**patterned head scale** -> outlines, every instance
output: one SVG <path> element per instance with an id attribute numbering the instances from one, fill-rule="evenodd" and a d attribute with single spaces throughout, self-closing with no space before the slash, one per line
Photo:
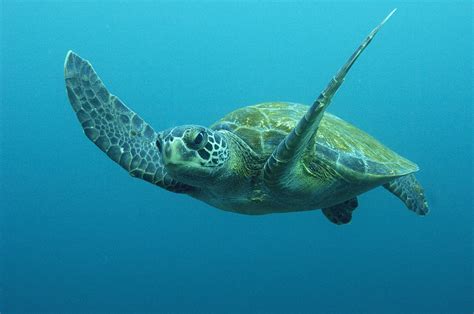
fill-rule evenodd
<path id="1" fill-rule="evenodd" d="M 201 178 L 209 176 L 213 174 L 224 165 L 229 156 L 227 141 L 216 131 L 200 126 L 192 125 L 185 125 L 172 128 L 159 133 L 156 142 L 156 146 L 161 153 L 165 167 L 173 176 L 192 184 L 195 178 Z"/>

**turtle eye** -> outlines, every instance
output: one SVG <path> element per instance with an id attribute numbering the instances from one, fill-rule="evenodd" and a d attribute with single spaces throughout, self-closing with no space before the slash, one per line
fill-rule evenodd
<path id="1" fill-rule="evenodd" d="M 195 135 L 193 139 L 191 136 L 188 146 L 190 147 L 188 148 L 197 149 L 203 148 L 201 147 L 207 143 L 207 135 L 205 131 L 201 131 Z"/>
<path id="2" fill-rule="evenodd" d="M 198 133 L 194 139 L 193 143 L 197 146 L 198 146 L 203 142 L 204 138 L 203 131 L 199 132 L 201 133 Z"/>

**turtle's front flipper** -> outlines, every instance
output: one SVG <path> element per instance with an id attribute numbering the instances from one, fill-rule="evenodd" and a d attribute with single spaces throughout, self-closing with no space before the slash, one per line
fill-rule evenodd
<path id="1" fill-rule="evenodd" d="M 350 222 L 352 218 L 352 212 L 358 207 L 358 202 L 357 198 L 354 198 L 327 208 L 322 209 L 323 214 L 332 222 L 339 225 L 346 224 Z"/>
<path id="2" fill-rule="evenodd" d="M 132 176 L 140 178 L 174 192 L 185 192 L 188 187 L 172 179 L 166 172 L 161 161 L 161 156 L 156 146 L 157 135 L 154 130 L 135 113 L 122 103 L 119 98 L 111 94 L 106 88 L 88 61 L 83 59 L 70 50 L 66 57 L 64 68 L 67 93 L 70 102 L 87 137 L 113 160 L 129 172 Z"/>
<path id="3" fill-rule="evenodd" d="M 291 132 L 282 140 L 267 161 L 264 167 L 264 179 L 269 186 L 286 188 L 288 184 L 288 177 L 291 177 L 291 172 L 296 162 L 300 159 L 301 155 L 307 147 L 312 137 L 315 135 L 324 113 L 336 92 L 341 85 L 349 70 L 383 25 L 392 15 L 395 11 L 394 9 L 365 39 L 348 60 L 332 79 L 324 90 Z"/>
<path id="4" fill-rule="evenodd" d="M 384 187 L 397 197 L 404 202 L 408 209 L 412 210 L 419 215 L 426 215 L 429 211 L 428 204 L 424 194 L 424 189 L 413 174 L 411 174 L 398 178 L 388 183 L 383 185 Z"/>

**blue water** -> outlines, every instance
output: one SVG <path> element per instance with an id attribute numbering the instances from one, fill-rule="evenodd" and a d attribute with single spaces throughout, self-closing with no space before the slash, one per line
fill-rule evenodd
<path id="1" fill-rule="evenodd" d="M 399 153 L 416 162 L 421 169 L 417 176 L 424 186 L 432 209 L 427 217 L 418 217 L 381 187 L 363 195 L 350 225 L 334 226 L 319 211 L 263 216 L 245 216 L 221 211 L 183 195 L 174 194 L 132 178 L 87 140 L 66 98 L 62 64 L 69 48 L 91 61 L 109 88 L 158 130 L 186 123 L 209 125 L 229 111 L 250 104 L 278 100 L 311 103 L 331 77 L 373 27 L 396 5 L 392 3 L 357 3 L 155 2 L 50 3 L 1 1 L 1 44 L 0 171 L 1 176 L 0 243 L 0 312 L 125 311 L 225 313 L 353 313 L 469 313 L 473 311 L 472 92 L 472 3 L 397 3 L 398 10 L 352 69 L 329 111 L 362 128 Z"/>

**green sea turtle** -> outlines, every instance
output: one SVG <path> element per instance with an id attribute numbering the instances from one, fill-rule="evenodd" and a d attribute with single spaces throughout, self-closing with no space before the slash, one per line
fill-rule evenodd
<path id="1" fill-rule="evenodd" d="M 357 196 L 378 186 L 382 186 L 402 200 L 409 209 L 420 215 L 426 215 L 428 208 L 422 188 L 413 174 L 419 169 L 415 164 L 392 151 L 367 134 L 337 117 L 325 111 L 349 70 L 362 52 L 394 11 L 392 11 L 365 39 L 311 106 L 281 102 L 265 103 L 242 108 L 228 114 L 209 128 L 195 125 L 184 125 L 157 132 L 118 98 L 110 93 L 96 74 L 90 63 L 71 51 L 67 54 L 65 62 L 65 78 L 68 97 L 87 137 L 112 159 L 132 175 L 174 192 L 187 194 L 223 210 L 246 214 L 263 214 L 320 209 L 331 222 L 343 225 L 351 220 L 352 212 L 358 205 Z"/>

